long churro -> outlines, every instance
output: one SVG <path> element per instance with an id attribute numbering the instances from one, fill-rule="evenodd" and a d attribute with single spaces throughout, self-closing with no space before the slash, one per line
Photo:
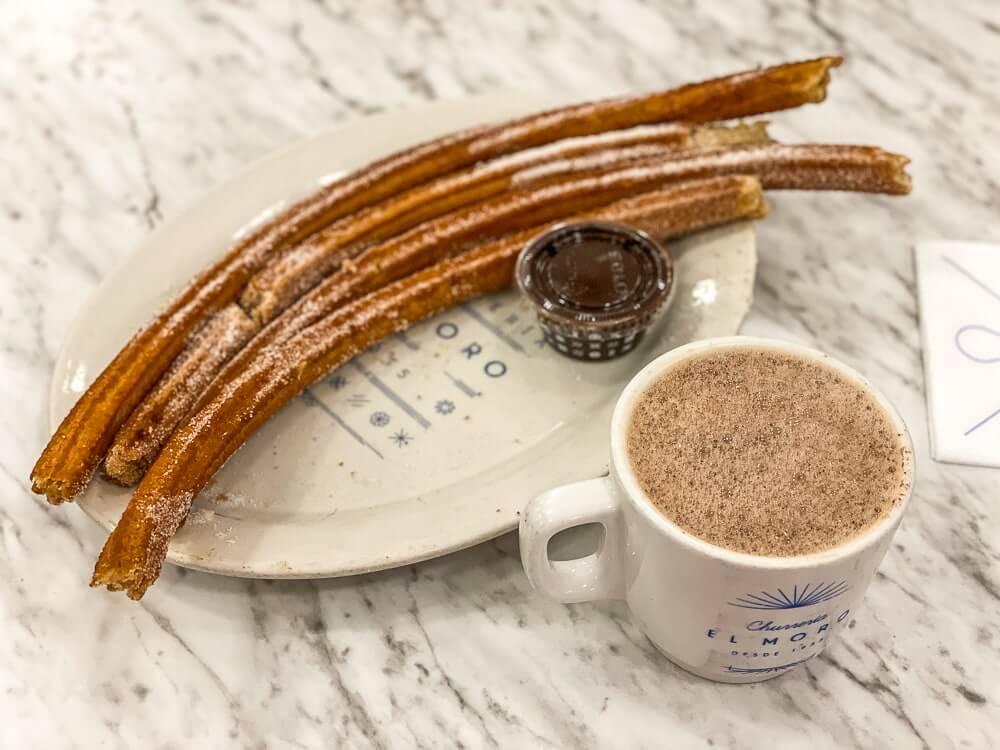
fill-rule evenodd
<path id="1" fill-rule="evenodd" d="M 172 436 L 141 482 L 114 532 L 110 536 L 95 567 L 92 585 L 105 585 L 112 590 L 125 590 L 131 598 L 139 599 L 158 576 L 171 538 L 186 518 L 194 497 L 240 445 L 276 411 L 322 375 L 384 337 L 460 302 L 510 285 L 516 256 L 528 238 L 546 227 L 542 225 L 487 244 L 392 283 L 319 320 L 295 336 L 266 349 L 240 377 L 220 390 Z M 763 205 L 757 180 L 745 177 L 731 177 L 683 184 L 599 208 L 581 217 L 625 221 L 665 234 L 675 234 L 736 219 L 762 215 Z"/>
<path id="2" fill-rule="evenodd" d="M 419 186 L 340 221 L 313 236 L 290 251 L 273 258 L 251 278 L 240 297 L 240 306 L 261 325 L 265 324 L 342 263 L 360 252 L 364 246 L 356 243 L 360 239 L 370 242 L 380 241 L 464 205 L 482 201 L 511 189 L 514 184 L 524 185 L 621 165 L 631 161 L 646 160 L 684 149 L 708 149 L 771 143 L 764 123 L 748 123 L 731 126 L 705 126 L 693 128 L 677 124 L 644 127 L 563 141 L 547 146 L 513 154 Z M 521 177 L 528 172 L 531 179 Z"/>
<path id="3" fill-rule="evenodd" d="M 546 185 L 573 174 L 586 175 L 677 153 L 687 159 L 695 150 L 772 142 L 762 122 L 729 126 L 700 126 L 664 125 L 557 143 L 549 147 L 518 153 L 413 189 L 331 226 L 293 251 L 275 259 L 254 276 L 241 297 L 241 304 L 258 325 L 264 325 L 341 264 L 357 257 L 368 245 L 351 242 L 361 236 L 370 241 L 393 231 L 414 228 L 395 243 L 364 254 L 369 259 L 346 265 L 352 272 L 339 275 L 324 299 L 325 309 L 338 302 L 345 302 L 408 273 L 406 264 L 373 262 L 378 258 L 402 255 L 394 248 L 401 247 L 417 258 L 420 247 L 448 248 L 442 231 L 450 229 L 452 244 L 462 238 L 483 239 L 488 228 L 484 221 L 506 198 L 487 199 L 491 192 L 509 191 L 513 185 Z M 172 367 L 143 400 L 115 436 L 104 464 L 104 475 L 121 485 L 134 485 L 204 387 L 240 346 L 222 351 L 208 347 L 189 345 L 182 354 L 186 367 Z M 452 205 L 462 205 L 461 195 L 474 195 L 481 200 L 463 212 L 449 214 L 446 228 L 425 222 Z M 313 296 L 307 309 L 319 309 Z M 420 267 L 410 261 L 410 271 Z M 237 366 L 249 361 L 245 355 Z M 530 179 L 521 178 L 530 169 Z"/>
<path id="4" fill-rule="evenodd" d="M 345 304 L 375 289 L 447 256 L 470 238 L 484 238 L 503 230 L 510 231 L 564 212 L 569 205 L 581 208 L 584 201 L 606 202 L 627 193 L 648 190 L 672 182 L 730 174 L 757 175 L 765 188 L 814 189 L 840 189 L 873 192 L 903 193 L 909 190 L 909 178 L 903 170 L 906 158 L 868 147 L 838 146 L 787 146 L 771 144 L 703 153 L 695 151 L 663 161 L 628 166 L 558 184 L 513 192 L 499 199 L 447 215 L 364 251 L 350 266 L 332 274 L 259 333 L 232 360 L 218 377 L 223 382 L 250 365 L 257 353 L 274 342 L 284 340 Z"/>
<path id="5" fill-rule="evenodd" d="M 294 245 L 339 218 L 413 186 L 483 160 L 565 138 L 673 120 L 701 122 L 749 116 L 823 100 L 830 68 L 840 64 L 841 59 L 833 57 L 747 72 L 655 94 L 573 106 L 449 136 L 386 157 L 321 190 L 256 229 L 199 276 L 126 345 L 83 394 L 52 437 L 32 471 L 33 489 L 57 503 L 72 499 L 85 489 L 119 428 L 171 364 L 198 323 L 231 301 L 268 257 Z"/>
<path id="6" fill-rule="evenodd" d="M 259 351 L 276 340 L 288 338 L 340 306 L 451 254 L 470 241 L 479 241 L 520 229 L 634 193 L 685 180 L 733 173 L 758 175 L 766 188 L 841 189 L 892 192 L 908 191 L 908 177 L 902 169 L 906 159 L 873 148 L 842 146 L 788 146 L 768 144 L 704 152 L 695 150 L 650 162 L 610 169 L 569 180 L 514 191 L 424 223 L 388 241 L 368 248 L 346 267 L 332 274 L 244 347 L 219 376 L 223 381 L 250 365 Z M 116 469 L 118 481 L 136 481 L 155 456 L 173 428 L 162 419 L 155 425 L 159 443 L 152 439 L 153 429 L 142 429 L 141 440 L 134 439 L 135 423 L 132 419 L 113 444 L 114 468 L 109 463 L 105 471 Z M 177 424 L 198 395 L 193 388 L 174 387 L 173 419 Z M 539 179 L 528 170 L 519 174 L 514 184 L 534 184 Z M 548 176 L 548 163 L 536 167 Z M 123 449 L 117 450 L 123 435 L 128 441 Z"/>
<path id="7" fill-rule="evenodd" d="M 558 173 L 569 173 L 578 159 L 620 161 L 650 157 L 673 148 L 690 147 L 693 140 L 690 126 L 672 123 L 559 141 L 544 147 L 531 149 L 477 165 L 412 188 L 341 219 L 288 251 L 272 257 L 249 281 L 240 295 L 240 304 L 251 317 L 263 325 L 360 248 L 359 241 L 372 242 L 381 241 L 430 219 L 466 205 L 482 201 L 505 192 L 518 172 L 547 164 Z"/>

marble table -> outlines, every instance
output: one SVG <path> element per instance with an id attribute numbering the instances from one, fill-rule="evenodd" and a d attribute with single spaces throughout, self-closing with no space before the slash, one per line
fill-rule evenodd
<path id="1" fill-rule="evenodd" d="M 456 1 L 347 4 L 253 2 L 89 2 L 0 4 L 0 333 L 0 695 L 0 748 L 361 747 L 986 748 L 1000 745 L 1000 479 L 997 471 L 934 463 L 929 456 L 911 248 L 921 238 L 1000 239 L 1000 22 L 991 3 L 839 2 L 530 2 L 486 5 Z M 68 324 L 104 274 L 162 220 L 249 161 L 332 123 L 413 102 L 507 89 L 577 90 L 586 96 L 646 89 L 771 62 L 829 52 L 847 54 L 827 104 L 783 115 L 774 130 L 787 139 L 873 142 L 912 155 L 916 191 L 906 200 L 781 194 L 759 232 L 761 262 L 748 333 L 778 336 L 823 348 L 867 373 L 897 404 L 916 435 L 919 470 L 915 501 L 855 621 L 821 658 L 780 679 L 750 687 L 707 683 L 671 667 L 640 635 L 619 603 L 558 606 L 533 593 L 522 572 L 513 535 L 416 566 L 351 579 L 261 583 L 192 573 L 171 567 L 140 604 L 85 586 L 104 534 L 76 508 L 52 508 L 30 493 L 26 476 L 46 436 L 46 391 L 53 360 Z"/>

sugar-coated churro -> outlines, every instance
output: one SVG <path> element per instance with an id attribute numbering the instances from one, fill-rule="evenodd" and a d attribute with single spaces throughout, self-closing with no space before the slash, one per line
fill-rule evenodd
<path id="1" fill-rule="evenodd" d="M 910 181 L 903 169 L 907 159 L 875 148 L 844 146 L 788 146 L 769 144 L 708 152 L 694 151 L 668 159 L 582 176 L 562 183 L 517 191 L 469 209 L 452 213 L 364 251 L 347 268 L 335 272 L 260 332 L 224 368 L 218 379 L 223 382 L 252 364 L 257 353 L 275 341 L 286 339 L 347 303 L 381 286 L 442 258 L 469 240 L 520 228 L 567 210 L 571 205 L 612 200 L 615 196 L 654 188 L 672 182 L 734 173 L 757 175 L 766 188 L 841 189 L 875 192 L 905 192 Z"/>
<path id="2" fill-rule="evenodd" d="M 367 271 L 357 274 L 339 275 L 334 283 L 340 303 L 373 289 L 378 278 L 383 284 L 405 274 L 389 266 L 372 275 L 370 262 L 353 262 L 369 245 L 353 241 L 363 236 L 368 242 L 412 226 L 418 242 L 445 246 L 432 236 L 435 226 L 425 223 L 452 206 L 461 206 L 472 196 L 480 200 L 460 214 L 487 215 L 493 205 L 504 200 L 490 194 L 510 190 L 513 183 L 524 186 L 550 184 L 569 176 L 594 174 L 632 163 L 677 155 L 687 158 L 699 150 L 772 143 L 762 122 L 725 126 L 689 126 L 670 124 L 614 132 L 522 152 L 422 185 L 335 224 L 292 251 L 274 259 L 251 279 L 239 302 L 257 325 L 264 325 L 342 264 L 346 269 Z M 197 398 L 198 392 L 240 347 L 223 352 L 189 345 L 183 354 L 185 369 L 171 367 L 116 434 L 104 465 L 105 476 L 127 487 L 136 484 L 171 432 Z M 464 236 L 475 236 L 480 230 L 466 222 Z M 519 175 L 531 169 L 531 179 L 523 180 Z M 193 370 L 199 374 L 194 382 L 188 376 Z"/>
<path id="3" fill-rule="evenodd" d="M 725 126 L 712 125 L 693 128 L 679 124 L 668 124 L 607 133 L 597 136 L 570 139 L 498 159 L 419 186 L 338 222 L 286 253 L 273 258 L 250 280 L 240 296 L 240 304 L 259 324 L 265 324 L 342 263 L 358 254 L 364 248 L 359 239 L 369 243 L 380 241 L 462 206 L 483 201 L 511 189 L 514 184 L 522 185 L 620 166 L 632 161 L 648 160 L 682 150 L 699 149 L 704 150 L 771 143 L 765 123 L 756 122 Z"/>

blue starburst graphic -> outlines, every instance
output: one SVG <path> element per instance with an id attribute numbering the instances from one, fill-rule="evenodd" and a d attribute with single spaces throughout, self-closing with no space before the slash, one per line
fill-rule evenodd
<path id="1" fill-rule="evenodd" d="M 435 406 L 435 410 L 442 415 L 447 415 L 453 413 L 456 409 L 454 402 L 447 400 L 439 400 Z"/>
<path id="2" fill-rule="evenodd" d="M 390 420 L 390 416 L 384 411 L 375 411 L 370 417 L 370 423 L 374 426 L 379 427 L 383 427 L 389 424 Z"/>
<path id="3" fill-rule="evenodd" d="M 390 440 L 400 448 L 408 445 L 414 438 L 402 429 L 401 429 L 390 436 Z"/>
<path id="4" fill-rule="evenodd" d="M 788 593 L 779 588 L 776 593 L 762 591 L 756 594 L 750 593 L 729 602 L 731 606 L 750 609 L 765 610 L 780 610 L 793 609 L 811 606 L 830 600 L 848 591 L 849 587 L 846 581 L 828 583 L 808 584 L 800 590 L 798 586 L 793 587 L 792 591 Z"/>

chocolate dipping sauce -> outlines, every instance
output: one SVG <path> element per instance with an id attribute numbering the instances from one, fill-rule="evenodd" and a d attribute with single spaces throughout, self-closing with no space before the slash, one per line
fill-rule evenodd
<path id="1" fill-rule="evenodd" d="M 602 222 L 586 222 L 561 225 L 534 239 L 520 254 L 516 271 L 517 284 L 536 307 L 540 324 L 547 342 L 557 351 L 572 358 L 593 361 L 614 359 L 634 349 L 657 314 L 666 304 L 673 286 L 673 263 L 667 251 L 645 233 L 622 225 Z"/>

